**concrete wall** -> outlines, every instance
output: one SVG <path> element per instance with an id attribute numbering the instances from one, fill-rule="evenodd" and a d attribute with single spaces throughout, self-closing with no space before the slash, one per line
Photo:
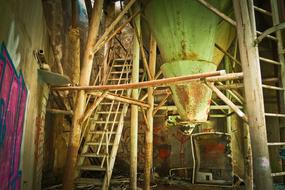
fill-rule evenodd
<path id="1" fill-rule="evenodd" d="M 0 21 L 1 25 L 0 36 L 0 41 L 5 43 L 15 65 L 18 70 L 22 70 L 28 90 L 28 99 L 26 111 L 26 119 L 24 125 L 24 131 L 23 136 L 21 158 L 22 182 L 22 189 L 25 190 L 40 189 L 42 156 L 43 128 L 45 109 L 49 90 L 45 83 L 40 81 L 37 70 L 39 67 L 33 56 L 33 50 L 42 49 L 44 50 L 48 61 L 51 61 L 47 33 L 45 24 L 45 20 L 43 16 L 42 1 L 38 0 L 0 0 L 0 10 L 1 14 Z"/>

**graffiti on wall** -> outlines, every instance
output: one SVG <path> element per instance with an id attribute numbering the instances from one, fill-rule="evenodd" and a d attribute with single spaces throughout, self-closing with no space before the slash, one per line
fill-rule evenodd
<path id="1" fill-rule="evenodd" d="M 25 109 L 27 97 L 27 89 L 21 72 L 18 74 L 16 70 L 5 46 L 2 43 L 1 47 L 0 58 L 0 185 L 1 189 L 6 190 L 20 190 L 21 174 L 19 169 L 20 159 L 20 154 L 23 130 L 23 126 L 25 114 Z"/>

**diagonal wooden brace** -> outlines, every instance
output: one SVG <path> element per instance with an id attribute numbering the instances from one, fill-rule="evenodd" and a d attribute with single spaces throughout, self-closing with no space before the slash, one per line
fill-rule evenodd
<path id="1" fill-rule="evenodd" d="M 229 99 L 213 84 L 215 83 L 206 83 L 209 88 L 216 93 L 218 97 L 226 103 L 234 112 L 246 122 L 248 122 L 248 119 L 245 113 L 242 111 Z"/>
<path id="2" fill-rule="evenodd" d="M 80 120 L 79 119 L 80 124 L 84 123 L 88 117 L 90 117 L 92 113 L 98 106 L 106 96 L 108 93 L 108 91 L 105 91 L 92 105 L 92 106 L 88 108 L 86 112 L 85 112 Z"/>

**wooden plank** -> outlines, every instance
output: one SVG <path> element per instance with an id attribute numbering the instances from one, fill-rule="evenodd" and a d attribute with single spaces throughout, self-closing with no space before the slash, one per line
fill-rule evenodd
<path id="1" fill-rule="evenodd" d="M 271 171 L 269 159 L 269 154 L 267 144 L 266 122 L 265 122 L 263 98 L 262 85 L 258 50 L 254 45 L 254 40 L 256 36 L 255 22 L 254 18 L 253 1 L 240 0 L 238 1 L 233 1 L 235 15 L 237 26 L 237 31 L 240 55 L 244 77 L 244 82 L 246 106 L 250 134 L 250 138 L 253 156 L 253 168 L 247 168 L 246 170 L 249 175 L 253 169 L 253 176 L 248 175 L 246 181 L 246 189 L 253 189 L 253 184 L 252 180 L 254 180 L 255 188 L 258 189 L 266 189 L 270 190 L 273 189 L 273 184 L 271 176 Z"/>

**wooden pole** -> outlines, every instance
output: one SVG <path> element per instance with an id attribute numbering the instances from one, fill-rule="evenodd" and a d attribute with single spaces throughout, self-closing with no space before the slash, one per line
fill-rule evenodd
<path id="1" fill-rule="evenodd" d="M 98 50 L 99 45 L 105 40 L 106 40 L 107 37 L 108 39 L 108 35 L 112 32 L 116 25 L 120 22 L 124 15 L 125 15 L 135 2 L 137 0 L 130 0 L 126 5 L 124 8 L 115 19 L 105 31 L 104 33 L 97 42 L 95 46 L 94 44 L 93 50 L 94 52 L 92 53 L 96 53 L 100 48 Z"/>
<path id="2" fill-rule="evenodd" d="M 141 55 L 143 61 L 144 67 L 146 71 L 148 77 L 151 81 L 153 78 L 153 77 L 150 72 L 149 65 L 147 63 L 147 59 L 144 51 L 143 42 L 138 30 L 138 29 L 135 25 L 134 30 L 135 34 L 139 42 L 140 49 Z"/>
<path id="3" fill-rule="evenodd" d="M 134 105 L 131 105 L 131 119 L 130 140 L 130 145 L 131 149 L 130 154 L 130 189 L 132 190 L 136 190 L 137 188 L 137 162 L 138 142 L 138 106 Z M 138 83 L 139 81 L 139 58 L 140 54 L 139 52 L 140 50 L 139 43 L 138 39 L 134 36 L 133 53 L 133 57 L 132 78 L 132 82 L 134 83 Z M 134 19 L 134 23 L 138 29 L 139 35 L 140 33 L 140 15 L 139 15 Z M 132 98 L 138 100 L 139 96 L 139 94 L 138 89 L 133 89 L 132 92 Z"/>
<path id="4" fill-rule="evenodd" d="M 147 115 L 148 127 L 146 127 L 145 156 L 145 169 L 144 173 L 145 173 L 144 189 L 146 190 L 150 190 L 150 185 L 152 177 L 151 172 L 153 164 L 153 121 L 154 101 L 154 88 L 149 86 L 148 91 L 148 103 L 150 107 L 147 111 Z M 150 41 L 150 46 L 149 65 L 150 76 L 155 76 L 156 58 L 156 51 L 157 47 L 156 42 L 153 36 L 151 34 Z"/>
<path id="5" fill-rule="evenodd" d="M 226 21 L 230 24 L 234 26 L 236 26 L 236 21 L 235 21 L 223 13 L 221 12 L 216 8 L 209 3 L 205 0 L 196 0 L 211 11 L 215 14 L 220 17 Z"/>
<path id="6" fill-rule="evenodd" d="M 115 94 L 111 93 L 108 93 L 105 97 L 106 99 L 113 100 L 129 104 L 133 104 L 141 107 L 145 109 L 145 108 L 149 108 L 150 106 L 144 102 L 140 100 L 136 100 L 132 98 L 125 96 Z M 100 96 L 104 93 L 100 92 L 90 92 L 92 93 L 87 93 L 93 96 L 101 97 Z"/>
<path id="7" fill-rule="evenodd" d="M 79 121 L 83 114 L 86 100 L 85 91 L 78 91 L 77 97 L 76 104 L 73 117 L 72 125 L 68 148 L 66 164 L 64 173 L 63 188 L 65 190 L 74 190 L 74 184 L 73 184 L 75 176 L 76 166 L 78 151 L 80 145 L 81 127 Z M 93 62 L 94 54 L 92 50 L 97 38 L 102 12 L 103 4 L 104 0 L 96 0 L 93 8 L 91 21 L 90 23 L 87 41 L 86 48 L 83 57 L 83 61 L 81 73 L 80 78 L 80 85 L 89 85 L 92 66 Z"/>
<path id="8" fill-rule="evenodd" d="M 230 100 L 216 87 L 215 86 L 213 83 L 207 83 L 208 87 L 216 93 L 218 97 L 226 103 L 234 112 L 246 122 L 248 122 L 248 118 L 247 117 L 234 103 Z"/>
<path id="9" fill-rule="evenodd" d="M 171 85 L 178 84 L 186 83 L 190 81 L 197 80 L 208 77 L 215 76 L 224 75 L 225 72 L 222 70 L 220 71 L 215 71 L 204 73 L 195 74 L 186 76 L 173 77 L 155 80 L 150 81 L 138 82 L 134 82 L 126 84 L 118 85 L 108 85 L 88 86 L 80 86 L 60 87 L 53 87 L 52 90 L 62 91 L 63 90 L 83 90 L 87 91 L 108 90 L 115 90 L 130 89 L 143 88 L 159 86 L 167 86 Z M 209 79 L 211 80 L 206 79 L 206 81 L 219 81 L 218 77 L 213 79 L 214 80 Z M 233 74 L 228 74 L 230 75 L 234 78 Z M 221 76 L 221 79 L 225 77 Z"/>
<path id="10" fill-rule="evenodd" d="M 241 60 L 244 77 L 245 96 L 247 113 L 248 115 L 249 127 L 253 156 L 253 164 L 254 184 L 256 189 L 264 189 L 269 190 L 273 189 L 273 185 L 267 144 L 266 124 L 265 120 L 263 98 L 261 76 L 259 58 L 257 47 L 254 46 L 254 40 L 256 36 L 254 16 L 253 4 L 247 0 L 241 0 L 237 1 L 233 0 L 234 10 L 236 19 L 238 40 Z M 247 186 L 247 189 L 253 189 L 253 187 Z M 251 184 L 249 181 L 247 184 Z"/>

